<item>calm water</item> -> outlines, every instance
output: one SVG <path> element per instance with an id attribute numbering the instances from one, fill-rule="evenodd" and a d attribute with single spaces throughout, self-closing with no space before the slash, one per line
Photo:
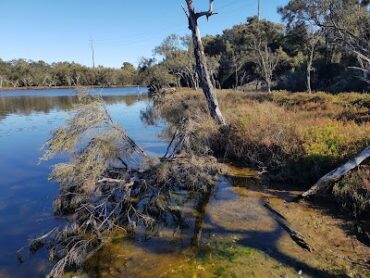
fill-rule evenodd
<path id="1" fill-rule="evenodd" d="M 0 277 L 36 277 L 45 275 L 48 265 L 46 252 L 41 252 L 28 258 L 24 264 L 19 264 L 16 257 L 16 251 L 27 244 L 29 239 L 48 231 L 54 226 L 63 221 L 55 218 L 52 213 L 52 202 L 58 193 L 58 188 L 56 184 L 48 181 L 51 165 L 59 161 L 57 160 L 38 164 L 38 159 L 42 153 L 40 149 L 49 137 L 52 130 L 63 124 L 71 109 L 76 91 L 68 89 L 59 89 L 57 90 L 36 90 L 0 92 Z M 162 154 L 167 144 L 157 137 L 164 125 L 148 126 L 140 119 L 141 112 L 150 104 L 145 93 L 147 88 L 111 88 L 109 89 L 93 89 L 90 93 L 102 95 L 114 120 L 123 125 L 131 137 L 148 152 Z"/>

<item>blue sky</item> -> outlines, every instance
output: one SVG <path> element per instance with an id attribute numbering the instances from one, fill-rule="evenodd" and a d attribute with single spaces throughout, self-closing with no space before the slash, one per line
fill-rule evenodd
<path id="1" fill-rule="evenodd" d="M 7 60 L 15 58 L 25 58 L 35 60 L 43 60 L 48 62 L 61 61 L 73 61 L 91 66 L 91 55 L 89 41 L 93 37 L 95 41 L 96 64 L 113 67 L 119 67 L 124 60 L 136 64 L 141 56 L 151 56 L 153 48 L 159 44 L 166 36 L 172 33 L 183 35 L 188 33 L 186 18 L 181 7 L 183 0 L 23 0 L 0 0 L 0 58 Z M 256 14 L 257 10 L 257 0 L 215 0 L 215 10 L 220 13 L 207 21 L 203 18 L 200 23 L 202 35 L 221 33 L 223 29 L 242 22 L 249 16 Z M 261 0 L 261 17 L 278 22 L 280 18 L 276 11 L 278 6 L 284 5 L 288 0 Z M 207 9 L 208 0 L 194 0 L 197 9 Z"/>

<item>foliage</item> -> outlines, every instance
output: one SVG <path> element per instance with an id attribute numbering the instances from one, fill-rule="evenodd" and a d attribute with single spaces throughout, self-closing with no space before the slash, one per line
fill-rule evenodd
<path id="1" fill-rule="evenodd" d="M 245 22 L 224 30 L 222 34 L 204 37 L 203 42 L 213 83 L 216 88 L 233 88 L 240 87 L 248 89 L 261 89 L 260 82 L 264 81 L 262 87 L 295 91 L 328 91 L 333 92 L 356 91 L 368 91 L 369 60 L 370 14 L 367 1 L 344 0 L 328 1 L 315 0 L 311 1 L 292 0 L 285 6 L 278 9 L 286 24 L 278 24 L 255 17 L 248 18 Z M 186 36 L 170 35 L 154 50 L 154 54 L 162 58 L 150 66 L 160 67 L 162 74 L 170 74 L 173 78 L 172 82 L 163 82 L 164 85 L 198 88 L 198 81 L 190 39 Z M 333 26 L 334 23 L 340 27 L 336 30 Z"/>
<path id="2" fill-rule="evenodd" d="M 160 64 L 153 64 L 154 60 L 143 58 L 139 66 L 139 75 L 141 76 L 141 80 L 142 84 L 146 86 L 153 92 L 158 92 L 161 88 L 171 87 L 171 85 L 175 84 L 176 80 L 174 76 L 169 73 L 164 65 Z"/>
<path id="3" fill-rule="evenodd" d="M 292 0 L 285 6 L 280 8 L 279 10 L 283 17 L 287 22 L 289 26 L 300 25 L 310 25 L 322 30 L 325 35 L 325 39 L 335 53 L 339 49 L 343 51 L 349 57 L 356 57 L 358 61 L 349 61 L 350 69 L 354 70 L 357 77 L 365 83 L 370 83 L 368 76 L 370 67 L 370 46 L 369 42 L 370 34 L 369 30 L 370 24 L 370 13 L 369 6 L 370 2 L 366 0 L 316 0 L 312 1 Z M 343 60 L 344 56 L 339 60 Z"/>
<path id="4" fill-rule="evenodd" d="M 41 86 L 45 87 L 64 86 L 85 86 L 89 85 L 96 86 L 120 86 L 137 84 L 138 80 L 136 67 L 128 63 L 124 63 L 121 69 L 105 68 L 100 66 L 96 68 L 91 68 L 75 63 L 63 62 L 48 64 L 43 61 L 35 61 L 19 59 L 6 62 L 0 60 L 0 87 L 30 87 Z"/>

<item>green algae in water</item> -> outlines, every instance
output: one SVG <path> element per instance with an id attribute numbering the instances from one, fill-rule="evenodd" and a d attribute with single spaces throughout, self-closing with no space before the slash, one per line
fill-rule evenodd
<path id="1" fill-rule="evenodd" d="M 191 256 L 189 256 L 186 263 L 176 268 L 172 268 L 169 272 L 162 275 L 161 277 L 166 277 L 170 278 L 175 277 L 243 277 L 262 277 L 266 275 L 266 268 L 271 270 L 271 277 L 283 275 L 290 275 L 287 277 L 296 277 L 297 275 L 296 271 L 290 267 L 284 266 L 272 259 L 266 256 L 261 252 L 253 248 L 241 246 L 235 243 L 221 240 L 213 243 L 204 250 L 202 250 Z"/>

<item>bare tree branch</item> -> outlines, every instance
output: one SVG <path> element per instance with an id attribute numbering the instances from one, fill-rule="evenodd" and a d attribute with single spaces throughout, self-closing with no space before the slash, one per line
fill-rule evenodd
<path id="1" fill-rule="evenodd" d="M 196 18 L 198 19 L 203 16 L 206 16 L 208 21 L 208 18 L 216 14 L 218 14 L 213 11 L 213 4 L 214 0 L 209 0 L 209 10 L 207 11 L 195 13 Z"/>

